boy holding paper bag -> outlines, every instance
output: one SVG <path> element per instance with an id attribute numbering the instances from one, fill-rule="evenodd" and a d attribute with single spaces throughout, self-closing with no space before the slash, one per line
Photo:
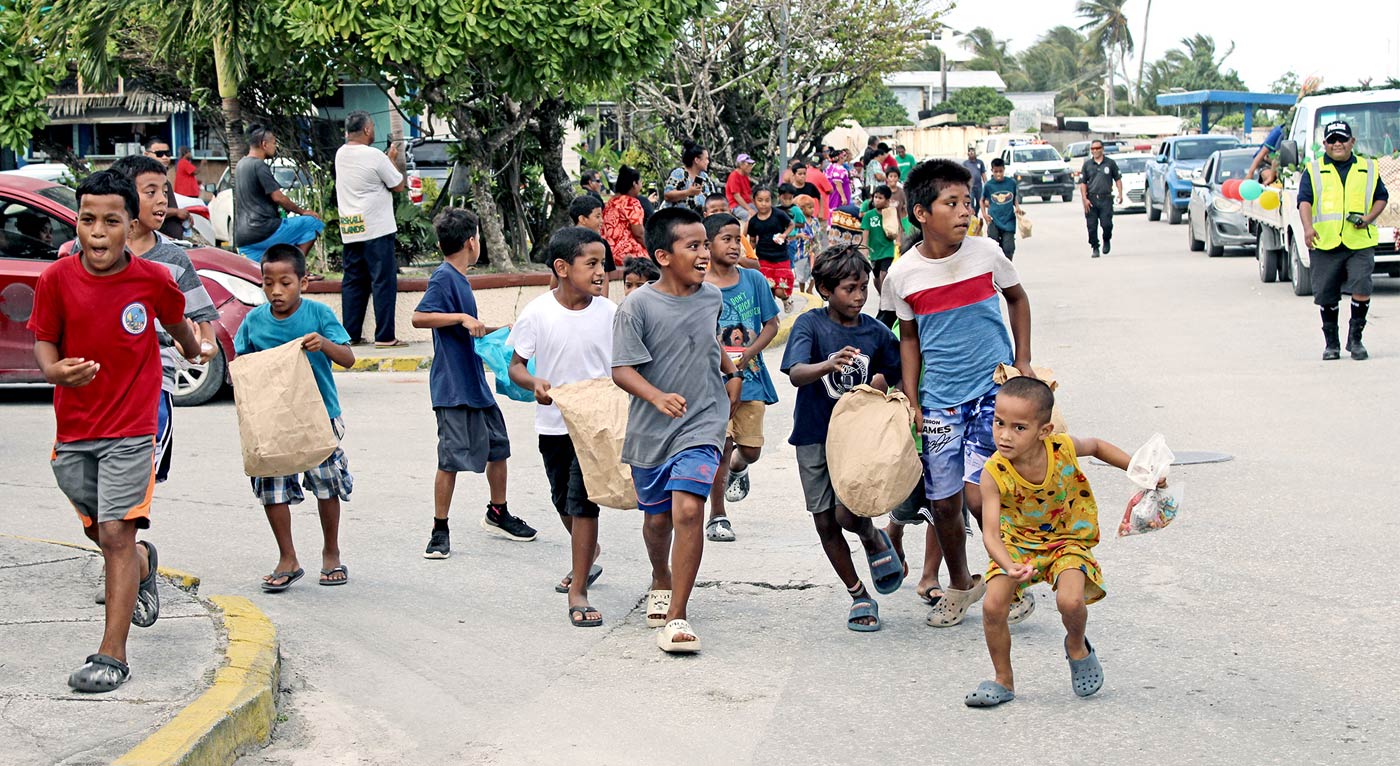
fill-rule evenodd
<path id="1" fill-rule="evenodd" d="M 251 311 L 242 322 L 234 340 L 235 352 L 240 355 L 271 349 L 300 338 L 306 352 L 336 438 L 343 438 L 344 426 L 330 362 L 349 368 L 355 362 L 349 336 L 329 306 L 301 298 L 307 283 L 305 257 L 298 247 L 281 244 L 267 248 L 261 263 L 264 291 L 269 301 Z M 344 585 L 348 580 L 347 568 L 341 563 L 338 539 L 341 500 L 348 501 L 354 484 L 344 452 L 338 447 L 321 464 L 303 474 L 299 483 L 297 476 L 251 477 L 253 492 L 262 503 L 279 548 L 279 559 L 273 573 L 262 578 L 261 588 L 266 592 L 283 592 L 305 574 L 299 563 L 292 538 L 290 506 L 304 501 L 303 485 L 316 496 L 323 534 L 323 546 L 320 585 Z"/>

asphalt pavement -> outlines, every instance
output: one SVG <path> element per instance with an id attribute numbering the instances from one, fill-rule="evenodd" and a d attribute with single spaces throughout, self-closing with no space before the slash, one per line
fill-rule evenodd
<path id="1" fill-rule="evenodd" d="M 165 563 L 198 573 L 206 591 L 248 596 L 273 620 L 282 636 L 284 721 L 271 746 L 242 764 L 635 764 L 978 763 L 996 759 L 1144 763 L 1383 763 L 1400 753 L 1396 599 L 1383 567 L 1391 551 L 1382 527 L 1392 510 L 1377 496 L 1395 488 L 1390 442 L 1399 408 L 1388 396 L 1400 371 L 1400 329 L 1389 323 L 1400 280 L 1379 279 L 1367 337 L 1372 360 L 1322 362 L 1317 310 L 1283 284 L 1262 285 L 1248 253 L 1215 258 L 1187 251 L 1185 228 L 1120 214 L 1112 255 L 1090 260 L 1079 203 L 1027 203 L 1035 237 L 1020 242 L 1016 261 L 1033 306 L 1035 364 L 1054 368 L 1071 434 L 1106 438 L 1131 451 L 1158 430 L 1175 449 L 1230 452 L 1233 462 L 1179 468 L 1171 479 L 1186 492 L 1178 521 L 1153 535 L 1104 540 L 1097 549 L 1109 596 L 1089 609 L 1088 633 L 1104 665 L 1106 686 L 1089 700 L 1073 696 L 1052 594 L 1037 585 L 1037 613 L 1012 629 L 1018 698 L 998 710 L 967 710 L 962 697 L 991 674 L 977 607 L 954 629 L 927 628 L 912 576 L 898 593 L 880 598 L 883 631 L 857 635 L 844 627 L 849 600 L 827 563 L 802 502 L 789 433 L 794 390 L 778 375 L 780 403 L 768 409 L 765 448 L 748 500 L 730 507 L 738 542 L 707 545 L 690 616 L 706 647 L 694 658 L 662 655 L 637 606 L 649 582 L 638 513 L 605 510 L 600 527 L 604 573 L 590 594 L 607 621 L 601 629 L 574 629 L 553 586 L 568 568 L 568 542 L 549 505 L 528 405 L 502 401 L 515 452 L 510 462 L 510 508 L 542 531 L 532 544 L 487 537 L 476 525 L 486 502 L 485 477 L 462 476 L 453 513 L 453 557 L 443 562 L 420 558 L 431 527 L 435 437 L 426 373 L 338 374 L 356 493 L 344 512 L 342 548 L 350 585 L 325 589 L 308 577 L 283 594 L 262 594 L 256 583 L 277 561 L 271 534 L 242 474 L 232 402 L 177 411 L 174 476 L 156 491 L 152 532 Z M 53 422 L 45 391 L 1 390 L 4 531 L 79 541 L 81 533 L 46 465 Z M 1113 529 L 1133 488 L 1115 468 L 1087 466 L 1107 531 Z M 294 526 L 304 566 L 318 564 L 319 536 L 313 502 L 295 511 Z M 979 538 L 967 541 L 972 562 L 986 562 Z M 922 548 L 911 534 L 911 568 L 916 572 Z M 765 356 L 775 370 L 781 348 Z"/>

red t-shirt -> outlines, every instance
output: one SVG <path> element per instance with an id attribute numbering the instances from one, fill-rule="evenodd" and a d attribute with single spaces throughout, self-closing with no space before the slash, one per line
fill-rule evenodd
<path id="1" fill-rule="evenodd" d="M 200 191 L 197 176 L 197 168 L 193 162 L 185 158 L 180 158 L 177 163 L 175 177 L 173 186 L 175 193 L 189 197 L 200 197 Z"/>
<path id="2" fill-rule="evenodd" d="M 898 163 L 892 154 L 888 153 L 881 158 L 881 167 L 883 171 L 887 173 L 889 170 L 898 169 Z"/>
<path id="3" fill-rule="evenodd" d="M 728 176 L 725 187 L 725 196 L 731 208 L 738 207 L 741 203 L 738 198 L 741 194 L 747 204 L 754 203 L 751 178 L 738 170 L 734 170 Z"/>
<path id="4" fill-rule="evenodd" d="M 170 327 L 184 320 L 184 298 L 165 265 L 128 256 L 128 266 L 116 275 L 98 277 L 89 273 L 76 256 L 62 257 L 44 270 L 38 281 L 28 327 L 38 340 L 57 344 L 61 358 L 85 358 L 101 365 L 92 382 L 80 387 L 56 386 L 54 397 L 58 443 L 156 434 L 157 427 L 157 404 L 161 386 L 161 363 L 154 319 Z"/>

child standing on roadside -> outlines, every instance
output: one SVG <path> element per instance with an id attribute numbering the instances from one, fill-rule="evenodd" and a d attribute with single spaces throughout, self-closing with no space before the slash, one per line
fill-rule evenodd
<path id="1" fill-rule="evenodd" d="M 260 266 L 268 302 L 253 309 L 242 321 L 234 340 L 235 352 L 240 355 L 271 349 L 299 339 L 307 355 L 336 438 L 343 439 L 344 425 L 331 365 L 332 361 L 348 369 L 355 363 L 349 335 L 330 308 L 318 302 L 303 300 L 302 293 L 307 285 L 305 256 L 297 246 L 277 243 L 264 252 Z M 290 506 L 303 502 L 303 484 L 316 496 L 323 537 L 320 585 L 343 586 L 348 580 L 348 570 L 341 560 L 338 537 L 342 501 L 349 501 L 354 482 L 343 450 L 339 447 L 320 464 L 303 475 L 300 483 L 297 476 L 251 477 L 253 492 L 263 506 L 279 549 L 279 561 L 272 574 L 263 577 L 260 586 L 266 592 L 283 592 L 303 576 L 293 541 Z"/>
<path id="2" fill-rule="evenodd" d="M 754 248 L 759 264 L 759 270 L 766 279 L 774 297 L 788 305 L 794 281 L 794 276 L 786 245 L 787 238 L 792 233 L 793 223 L 787 213 L 775 207 L 771 189 L 760 186 L 755 189 L 754 198 L 757 212 L 746 224 L 746 234 Z"/>
<path id="3" fill-rule="evenodd" d="M 1071 687 L 1080 698 L 1095 694 L 1103 684 L 1103 672 L 1095 652 L 1085 635 L 1087 607 L 1105 596 L 1101 572 L 1091 550 L 1099 541 L 1097 506 L 1090 486 L 1079 464 L 1079 458 L 1095 457 L 1126 471 L 1131 457 L 1107 441 L 1052 433 L 1053 390 L 1043 382 L 1022 376 L 1006 381 L 997 397 L 993 430 L 997 451 L 986 463 L 980 479 L 983 537 L 991 561 L 986 572 L 987 592 L 983 607 L 984 633 L 995 671 L 995 680 L 983 682 L 964 699 L 968 707 L 992 707 L 1014 699 L 1014 682 L 1010 658 L 1011 640 L 1008 625 L 1017 621 L 1011 614 L 1015 599 L 1034 583 L 1051 583 L 1066 634 L 1064 645 L 1071 672 Z"/>
<path id="4" fill-rule="evenodd" d="M 731 212 L 730 211 L 727 199 L 723 193 L 712 193 L 706 197 L 704 208 L 704 215 L 707 216 Z"/>
<path id="5" fill-rule="evenodd" d="M 998 364 L 1011 363 L 1025 376 L 1035 377 L 1031 367 L 1029 300 L 1014 266 L 987 237 L 966 237 L 973 210 L 970 172 L 952 161 L 933 160 L 916 165 L 905 188 L 912 216 L 918 221 L 924 238 L 890 268 L 881 297 L 881 309 L 893 310 L 899 319 L 903 384 L 923 439 L 925 494 L 932 502 L 934 526 L 949 573 L 949 584 L 926 620 L 933 627 L 947 627 L 960 623 L 971 605 L 983 597 L 987 584 L 968 570 L 963 504 L 965 485 L 972 513 L 981 519 L 981 495 L 976 490 L 985 461 L 993 453 L 992 420 L 998 388 L 992 377 Z M 1014 342 L 1008 337 L 999 302 L 1006 299 Z"/>
<path id="6" fill-rule="evenodd" d="M 813 273 L 819 291 L 827 303 L 825 310 L 804 313 L 794 323 L 781 365 L 798 391 L 790 443 L 796 447 L 798 471 L 806 502 L 829 561 L 853 600 L 847 619 L 847 628 L 862 633 L 881 629 L 877 604 L 858 577 L 843 530 L 856 534 L 865 549 L 873 585 L 880 595 L 896 592 L 904 580 L 904 567 L 888 535 L 868 519 L 851 513 L 834 493 L 827 465 L 825 443 L 832 413 L 839 398 L 860 383 L 883 390 L 900 379 L 899 345 L 891 332 L 872 317 L 861 314 L 869 292 L 870 266 L 857 245 L 845 244 L 826 250 L 818 259 Z"/>
<path id="7" fill-rule="evenodd" d="M 874 274 L 874 282 L 877 293 L 882 292 L 885 276 L 894 260 L 895 244 L 887 235 L 884 228 L 884 212 L 891 204 L 891 191 L 889 187 L 882 185 L 876 187 L 871 198 L 869 208 L 861 213 L 861 227 L 865 234 L 867 247 Z"/>
<path id="8" fill-rule="evenodd" d="M 740 224 L 736 217 L 722 213 L 704 220 L 712 260 L 704 281 L 721 289 L 723 302 L 717 328 L 720 344 L 733 361 L 743 381 L 740 400 L 729 423 L 723 455 L 711 494 L 711 512 L 705 528 L 706 539 L 715 542 L 735 541 L 735 537 L 724 503 L 743 501 L 750 489 L 749 466 L 758 461 L 764 443 L 763 424 L 766 407 L 779 401 L 762 354 L 778 331 L 778 309 L 763 274 L 738 266 L 741 249 Z"/>
<path id="9" fill-rule="evenodd" d="M 136 542 L 137 529 L 149 529 L 150 501 L 156 474 L 157 401 L 161 389 L 160 352 L 152 320 L 162 321 L 191 360 L 198 358 L 196 337 L 184 320 L 184 298 L 165 267 L 132 257 L 125 247 L 130 223 L 140 212 L 132 182 L 116 172 L 99 171 L 86 178 L 76 191 L 79 252 L 51 263 L 38 278 L 27 327 L 35 335 L 34 356 L 46 380 L 55 386 L 53 398 L 57 428 L 50 462 L 56 482 L 79 516 L 86 536 L 101 548 L 105 578 L 105 623 L 101 645 L 68 679 L 69 687 L 82 692 L 107 692 L 120 687 L 130 676 L 125 653 L 130 624 L 149 628 L 159 617 L 156 548 L 149 542 Z"/>
<path id="10" fill-rule="evenodd" d="M 727 426 L 739 397 L 742 382 L 731 359 L 723 353 L 713 334 L 723 303 L 721 290 L 703 281 L 711 262 L 701 217 L 686 208 L 669 208 L 655 214 L 646 229 L 647 246 L 663 272 L 658 282 L 640 287 L 619 306 L 614 324 L 613 380 L 632 396 L 622 460 L 631 466 L 639 507 L 646 514 L 642 531 L 654 574 L 647 599 L 647 625 L 662 628 L 656 640 L 663 652 L 699 652 L 700 639 L 687 620 L 687 608 L 702 556 L 704 505 L 719 466 Z"/>
<path id="11" fill-rule="evenodd" d="M 991 161 L 991 179 L 984 183 L 980 208 L 988 236 L 996 242 L 1008 259 L 1014 258 L 1016 248 L 1017 218 L 1022 212 L 1019 202 L 1019 192 L 1016 180 L 1005 177 L 1005 163 L 999 156 Z"/>
<path id="12" fill-rule="evenodd" d="M 219 318 L 218 312 L 184 249 L 159 233 L 166 211 L 166 169 L 158 160 L 144 155 L 129 155 L 116 161 L 111 169 L 122 174 L 135 185 L 141 212 L 132 222 L 126 246 L 132 255 L 164 265 L 185 297 L 185 318 L 197 324 L 200 363 L 207 363 L 217 352 L 217 340 L 211 323 Z M 170 334 L 158 325 L 157 334 L 161 347 L 162 385 L 158 403 L 157 469 L 156 482 L 167 480 L 172 461 L 173 431 L 173 396 L 179 355 Z"/>
<path id="13" fill-rule="evenodd" d="M 603 216 L 604 204 L 596 197 L 591 194 L 584 194 L 575 197 L 569 206 L 569 216 L 574 225 L 592 230 L 601 235 L 603 228 Z M 605 249 L 604 270 L 610 273 L 616 269 L 616 262 L 610 246 L 604 239 Z M 557 277 L 552 277 L 552 282 L 557 282 Z M 551 289 L 558 285 L 552 284 Z"/>
<path id="14" fill-rule="evenodd" d="M 447 559 L 450 555 L 449 513 L 458 472 L 486 473 L 490 498 L 481 526 L 487 532 L 515 541 L 534 541 L 536 530 L 508 512 L 506 499 L 509 440 L 504 418 L 486 381 L 482 362 L 475 349 L 475 340 L 499 328 L 486 327 L 476 316 L 478 309 L 466 272 L 481 254 L 477 216 L 460 208 L 447 208 L 433 222 L 444 261 L 431 275 L 426 292 L 411 317 L 414 328 L 432 328 L 435 358 L 430 371 L 430 394 L 438 430 L 438 466 L 434 486 L 434 526 L 424 557 L 430 559 Z"/>
<path id="15" fill-rule="evenodd" d="M 648 283 L 657 281 L 660 277 L 660 270 L 650 257 L 639 257 L 628 261 L 624 268 L 624 298 L 638 288 Z"/>
<path id="16" fill-rule="evenodd" d="M 600 626 L 604 618 L 588 601 L 588 588 L 603 571 L 597 566 L 599 506 L 589 500 L 575 448 L 563 419 L 549 394 L 553 386 L 611 376 L 612 324 L 616 308 L 605 296 L 604 241 L 595 231 L 582 227 L 569 227 L 554 233 L 546 247 L 546 258 L 560 285 L 531 301 L 519 315 L 508 339 L 515 349 L 508 372 L 512 382 L 533 392 L 537 403 L 535 423 L 539 447 L 554 506 L 571 538 L 571 570 L 555 588 L 568 593 L 569 622 L 578 627 Z M 527 363 L 533 358 L 537 365 L 532 376 Z"/>

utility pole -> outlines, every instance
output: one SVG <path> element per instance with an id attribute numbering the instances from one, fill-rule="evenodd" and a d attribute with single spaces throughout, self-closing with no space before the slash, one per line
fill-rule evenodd
<path id="1" fill-rule="evenodd" d="M 789 62 L 788 58 L 789 40 L 789 0 L 780 0 L 781 5 L 780 32 L 780 80 L 779 85 L 780 117 L 778 127 L 779 156 L 780 162 L 775 183 L 781 180 L 782 175 L 788 164 L 789 108 Z"/>

